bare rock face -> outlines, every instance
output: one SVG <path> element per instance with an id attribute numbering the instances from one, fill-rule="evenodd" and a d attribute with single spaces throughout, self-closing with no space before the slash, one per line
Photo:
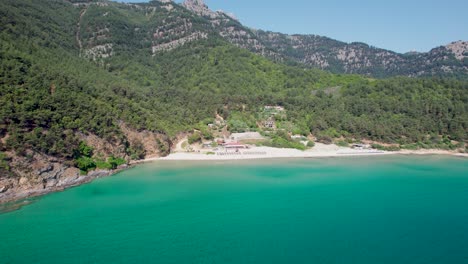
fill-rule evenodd
<path id="1" fill-rule="evenodd" d="M 125 155 L 125 147 L 120 140 L 116 139 L 112 142 L 109 141 L 99 137 L 97 135 L 91 134 L 86 135 L 80 134 L 81 140 L 85 141 L 87 145 L 92 146 L 94 150 L 94 153 L 99 155 L 106 156 L 124 157 Z"/>
<path id="2" fill-rule="evenodd" d="M 112 172 L 109 170 L 97 170 L 89 172 L 88 176 L 94 178 L 104 177 L 110 175 Z"/>
<path id="3" fill-rule="evenodd" d="M 7 175 L 0 175 L 0 202 L 6 200 L 12 200 L 18 198 L 24 198 L 36 193 L 45 192 L 46 190 L 56 188 L 58 185 L 59 181 L 65 179 L 64 171 L 68 169 L 68 166 L 56 158 L 42 154 L 30 152 L 26 157 L 14 155 L 13 153 L 10 153 L 11 160 L 10 164 L 12 169 Z"/>
<path id="4" fill-rule="evenodd" d="M 183 6 L 189 10 L 199 15 L 209 17 L 213 19 L 219 17 L 219 13 L 213 11 L 209 9 L 207 5 L 205 4 L 203 0 L 188 0 L 184 1 Z"/>
<path id="5" fill-rule="evenodd" d="M 39 195 L 88 182 L 95 178 L 107 176 L 115 172 L 110 170 L 97 170 L 89 172 L 87 175 L 82 175 L 79 169 L 75 167 L 72 160 L 68 160 L 64 158 L 55 157 L 35 152 L 31 150 L 27 150 L 24 156 L 18 155 L 13 151 L 5 152 L 9 159 L 9 166 L 11 169 L 6 170 L 4 169 L 0 170 L 0 203 Z M 104 139 L 92 134 L 78 134 L 81 140 L 88 145 L 93 147 L 93 157 L 103 159 L 110 156 L 129 159 L 126 152 L 126 145 L 135 148 L 140 148 L 144 155 L 149 158 L 168 155 L 172 142 L 167 135 L 146 130 L 140 131 L 131 128 L 127 126 L 122 122 L 120 126 L 125 138 Z M 124 169 L 128 167 L 127 165 L 121 165 L 118 169 Z"/>
<path id="6" fill-rule="evenodd" d="M 71 167 L 63 160 L 58 159 L 54 157 L 38 153 L 29 152 L 27 157 L 14 155 L 10 153 L 11 160 L 10 164 L 12 169 L 8 175 L 0 175 L 0 203 L 39 195 L 73 186 L 89 181 L 93 178 L 89 176 L 80 176 L 80 170 L 74 167 Z"/>
<path id="7" fill-rule="evenodd" d="M 455 58 L 459 60 L 463 60 L 466 58 L 468 58 L 468 41 L 455 41 L 457 42 L 453 42 L 445 46 L 445 48 L 454 54 Z"/>
<path id="8" fill-rule="evenodd" d="M 131 146 L 137 145 L 141 145 L 145 152 L 147 158 L 151 158 L 156 157 L 163 156 L 167 155 L 170 150 L 170 143 L 167 137 L 163 135 L 148 131 L 137 131 L 130 128 L 122 123 L 120 127 L 122 131 L 128 140 Z"/>

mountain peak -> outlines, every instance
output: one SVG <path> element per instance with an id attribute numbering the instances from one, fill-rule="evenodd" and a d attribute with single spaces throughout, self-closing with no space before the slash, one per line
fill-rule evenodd
<path id="1" fill-rule="evenodd" d="M 458 60 L 463 60 L 463 59 L 468 57 L 468 41 L 460 41 L 462 40 L 454 42 L 453 42 L 445 46 L 446 49 L 453 53 Z"/>
<path id="2" fill-rule="evenodd" d="M 218 13 L 211 10 L 210 10 L 203 0 L 185 0 L 182 5 L 189 10 L 201 16 L 206 16 L 211 18 L 215 18 L 219 15 Z"/>
<path id="3" fill-rule="evenodd" d="M 190 7 L 188 6 L 197 7 L 202 7 L 208 9 L 208 7 L 203 0 L 185 0 L 183 4 L 185 6 Z"/>

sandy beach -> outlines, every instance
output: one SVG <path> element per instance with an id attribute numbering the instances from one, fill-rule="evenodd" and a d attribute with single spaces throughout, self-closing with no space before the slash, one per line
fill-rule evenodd
<path id="1" fill-rule="evenodd" d="M 165 157 L 149 158 L 140 162 L 146 162 L 158 160 L 230 160 L 253 159 L 285 158 L 303 158 L 326 157 L 353 156 L 380 155 L 384 155 L 393 154 L 393 152 L 389 152 L 374 150 L 358 150 L 350 148 L 333 145 L 327 145 L 318 143 L 311 149 L 303 151 L 295 149 L 276 148 L 268 147 L 253 147 L 249 149 L 241 150 L 237 152 L 233 151 L 225 151 L 223 150 L 215 152 L 175 152 Z"/>
<path id="2" fill-rule="evenodd" d="M 391 151 L 367 150 L 360 150 L 347 147 L 340 147 L 334 144 L 328 145 L 317 143 L 314 147 L 308 150 L 303 151 L 295 149 L 290 149 L 266 147 L 253 147 L 249 149 L 241 150 L 237 152 L 233 151 L 226 151 L 222 150 L 215 152 L 208 151 L 192 152 L 184 152 L 180 151 L 172 153 L 165 157 L 160 157 L 150 158 L 135 162 L 135 164 L 145 162 L 171 160 L 189 160 L 194 161 L 198 160 L 202 161 L 217 160 L 234 160 L 257 159 L 286 158 L 308 158 L 331 157 L 356 156 L 396 155 L 450 155 L 464 157 L 468 157 L 468 154 L 451 152 L 446 150 L 404 150 L 389 152 Z"/>

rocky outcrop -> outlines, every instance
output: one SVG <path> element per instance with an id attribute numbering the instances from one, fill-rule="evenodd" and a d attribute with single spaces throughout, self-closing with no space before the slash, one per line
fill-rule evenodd
<path id="1" fill-rule="evenodd" d="M 95 178 L 104 177 L 121 170 L 128 168 L 127 164 L 121 165 L 115 170 L 104 170 L 98 169 L 91 171 L 86 175 L 82 175 L 79 169 L 74 166 L 74 162 L 69 160 L 54 157 L 35 152 L 28 150 L 24 155 L 20 156 L 13 152 L 5 152 L 8 156 L 10 171 L 0 170 L 0 203 L 45 194 L 54 191 L 62 190 L 66 188 L 88 182 Z M 148 131 L 138 131 L 127 126 L 122 122 L 120 127 L 124 137 L 121 139 L 105 140 L 93 134 L 78 134 L 82 141 L 93 148 L 94 157 L 100 159 L 105 159 L 110 156 L 124 158 L 130 161 L 130 157 L 127 156 L 126 147 L 141 147 L 146 157 L 149 158 L 164 156 L 169 153 L 171 146 L 171 140 L 164 134 Z"/>
<path id="2" fill-rule="evenodd" d="M 412 53 L 402 54 L 370 46 L 364 43 L 346 43 L 334 40 L 326 37 L 314 35 L 290 35 L 279 33 L 257 30 L 255 32 L 258 39 L 264 45 L 271 48 L 272 51 L 282 55 L 284 58 L 305 64 L 311 66 L 338 73 L 353 73 L 377 76 L 380 77 L 397 75 L 418 76 L 422 76 L 444 74 L 468 74 L 468 69 L 464 64 L 464 60 L 467 55 L 467 42 L 461 41 L 437 48 L 425 53 Z"/>
<path id="3" fill-rule="evenodd" d="M 143 149 L 145 153 L 146 158 L 150 158 L 164 156 L 168 155 L 170 151 L 171 145 L 171 141 L 166 135 L 144 130 L 142 131 L 138 131 L 130 128 L 122 122 L 120 125 L 121 129 L 128 141 L 131 146 L 140 145 Z"/>
<path id="4" fill-rule="evenodd" d="M 279 62 L 290 62 L 303 64 L 310 67 L 315 67 L 337 73 L 347 73 L 360 74 L 378 77 L 384 77 L 400 75 L 413 76 L 452 75 L 468 75 L 468 68 L 466 62 L 468 41 L 459 41 L 422 53 L 410 53 L 402 54 L 370 46 L 364 43 L 346 43 L 322 36 L 314 35 L 292 35 L 252 29 L 243 25 L 231 14 L 221 11 L 212 11 L 203 0 L 185 0 L 181 5 L 169 0 L 154 0 L 144 4 L 129 3 L 123 4 L 112 2 L 92 2 L 87 4 L 94 11 L 84 13 L 87 23 L 78 29 L 78 39 L 82 38 L 82 55 L 87 58 L 103 65 L 110 62 L 109 57 L 118 56 L 119 51 L 134 48 L 136 54 L 141 51 L 155 55 L 173 50 L 198 41 L 220 37 L 234 45 Z M 130 45 L 120 46 L 117 36 L 124 36 L 132 40 Z M 106 20 L 106 16 L 115 20 L 116 16 L 121 18 L 124 23 L 116 23 L 112 20 Z M 126 13 L 133 14 L 132 19 L 126 20 L 120 15 Z M 105 9 L 99 5 L 106 3 Z"/>
<path id="5" fill-rule="evenodd" d="M 208 17 L 212 19 L 217 18 L 221 15 L 220 14 L 209 9 L 207 5 L 205 4 L 203 0 L 187 0 L 183 2 L 183 6 L 189 10 L 201 16 L 203 16 Z"/>
<path id="6" fill-rule="evenodd" d="M 179 39 L 171 41 L 167 43 L 158 44 L 153 46 L 152 45 L 152 50 L 153 54 L 154 54 L 161 51 L 169 51 L 184 45 L 187 43 L 197 40 L 203 39 L 207 39 L 208 38 L 208 34 L 207 33 L 199 32 L 195 32 L 187 36 L 179 38 Z"/>
<path id="7" fill-rule="evenodd" d="M 112 56 L 113 56 L 113 44 L 111 43 L 107 43 L 109 44 L 97 45 L 84 51 L 84 57 L 96 61 L 102 59 L 108 58 Z"/>
<path id="8" fill-rule="evenodd" d="M 468 58 L 468 41 L 455 41 L 457 42 L 453 42 L 445 46 L 446 49 L 450 51 L 454 55 L 456 59 L 461 61 L 467 58 Z"/>
<path id="9" fill-rule="evenodd" d="M 26 156 L 18 156 L 13 153 L 8 153 L 11 158 L 10 164 L 11 170 L 5 175 L 0 175 L 0 203 L 5 201 L 14 200 L 49 192 L 55 190 L 59 190 L 86 181 L 88 177 L 81 176 L 78 169 L 66 164 L 66 162 L 57 158 L 29 151 Z"/>
<path id="10" fill-rule="evenodd" d="M 129 166 L 122 166 L 115 170 L 98 170 L 89 172 L 87 175 L 81 175 L 79 169 L 67 164 L 67 162 L 53 157 L 37 153 L 28 152 L 27 157 L 23 157 L 17 156 L 10 152 L 12 156 L 11 167 L 13 168 L 9 175 L 0 175 L 0 204 L 7 202 L 45 194 L 50 192 L 64 190 L 64 189 L 86 183 L 96 178 L 107 176 L 119 170 L 127 168 Z"/>
<path id="11" fill-rule="evenodd" d="M 386 50 L 372 47 L 364 43 L 345 43 L 321 36 L 313 35 L 293 35 L 249 29 L 243 26 L 235 19 L 221 11 L 214 12 L 201 0 L 186 0 L 182 5 L 197 15 L 205 17 L 222 37 L 238 47 L 246 49 L 277 61 L 283 61 L 287 60 L 294 61 L 307 65 L 338 73 L 353 73 L 377 76 L 403 75 L 412 76 L 418 76 L 444 74 L 468 74 L 468 68 L 464 65 L 464 61 L 468 55 L 467 48 L 468 42 L 464 41 L 455 42 L 445 46 L 434 49 L 427 53 L 407 54 L 401 54 Z"/>
<path id="12" fill-rule="evenodd" d="M 112 140 L 107 140 L 100 137 L 94 134 L 84 134 L 80 133 L 79 136 L 82 141 L 86 142 L 87 145 L 93 147 L 94 156 L 99 157 L 107 157 L 112 156 L 116 157 L 125 158 L 126 156 L 126 151 L 125 147 L 126 141 L 123 139 L 118 139 L 116 138 Z"/>

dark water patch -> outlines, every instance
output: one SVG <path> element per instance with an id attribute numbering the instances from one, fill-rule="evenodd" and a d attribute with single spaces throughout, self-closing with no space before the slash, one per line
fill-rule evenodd
<path id="1" fill-rule="evenodd" d="M 20 209 L 39 200 L 41 198 L 37 197 L 31 197 L 33 198 L 28 198 L 16 201 L 4 203 L 5 204 L 0 204 L 0 214 L 2 214 L 12 212 Z"/>

